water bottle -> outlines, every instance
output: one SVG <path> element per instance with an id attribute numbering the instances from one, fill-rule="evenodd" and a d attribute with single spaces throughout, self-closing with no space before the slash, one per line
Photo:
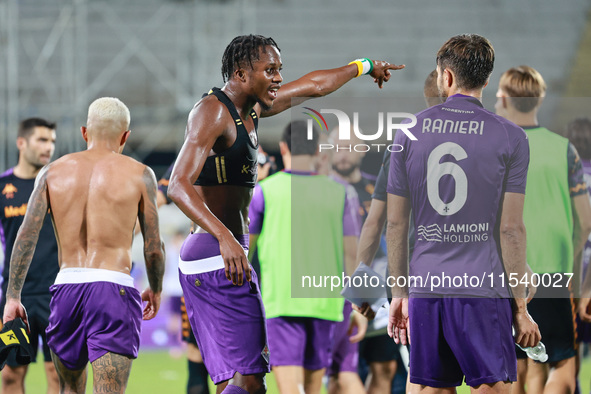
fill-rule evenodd
<path id="1" fill-rule="evenodd" d="M 527 354 L 528 357 L 536 361 L 542 362 L 546 362 L 548 359 L 548 354 L 547 356 L 545 345 L 540 341 L 536 346 L 532 347 L 528 347 L 524 348 L 517 344 L 516 345 Z M 513 336 L 515 336 L 515 330 L 513 326 Z"/>

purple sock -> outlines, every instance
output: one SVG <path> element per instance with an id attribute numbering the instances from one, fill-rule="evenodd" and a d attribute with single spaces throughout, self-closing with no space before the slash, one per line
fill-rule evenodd
<path id="1" fill-rule="evenodd" d="M 248 391 L 245 390 L 240 387 L 233 385 L 228 384 L 224 390 L 223 389 L 222 394 L 248 394 Z"/>

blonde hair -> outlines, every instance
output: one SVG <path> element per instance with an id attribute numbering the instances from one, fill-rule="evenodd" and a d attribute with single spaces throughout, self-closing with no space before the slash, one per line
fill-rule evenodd
<path id="1" fill-rule="evenodd" d="M 512 68 L 506 71 L 501 77 L 499 85 L 500 89 L 508 95 L 513 106 L 520 112 L 527 113 L 535 109 L 541 103 L 542 99 L 545 95 L 546 89 L 546 84 L 543 78 L 539 72 L 530 66 L 522 65 L 521 66 Z M 517 97 L 517 100 L 512 99 Z"/>
<path id="2" fill-rule="evenodd" d="M 110 122 L 114 125 L 118 123 L 122 124 L 125 130 L 128 130 L 130 122 L 130 112 L 126 105 L 117 98 L 111 97 L 102 97 L 92 102 L 88 110 L 88 117 L 87 122 L 89 125 L 94 122 L 97 123 Z"/>

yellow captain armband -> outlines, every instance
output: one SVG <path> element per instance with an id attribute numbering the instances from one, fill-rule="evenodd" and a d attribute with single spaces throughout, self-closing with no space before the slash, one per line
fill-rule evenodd
<path id="1" fill-rule="evenodd" d="M 361 75 L 370 74 L 373 70 L 373 62 L 371 59 L 367 58 L 361 58 L 353 61 L 348 64 L 356 64 L 358 68 L 358 72 L 356 77 L 358 77 Z"/>

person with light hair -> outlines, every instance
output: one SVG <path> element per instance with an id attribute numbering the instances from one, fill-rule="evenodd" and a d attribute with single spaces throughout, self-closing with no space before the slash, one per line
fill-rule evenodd
<path id="1" fill-rule="evenodd" d="M 94 379 L 94 392 L 125 392 L 133 358 L 137 358 L 142 317 L 146 320 L 152 319 L 159 309 L 164 269 L 164 249 L 159 232 L 156 201 L 157 187 L 155 175 L 149 167 L 121 154 L 128 137 L 130 117 L 128 108 L 117 98 L 101 98 L 90 104 L 86 127 L 81 128 L 82 135 L 87 144 L 87 150 L 66 155 L 43 168 L 38 175 L 24 220 L 17 236 L 10 263 L 10 271 L 3 322 L 20 318 L 28 325 L 27 314 L 21 302 L 21 293 L 45 215 L 51 213 L 59 248 L 59 271 L 51 291 L 50 313 L 47 340 L 59 376 L 60 392 L 84 393 L 86 386 L 86 367 L 88 362 L 92 364 Z M 144 250 L 149 286 L 141 295 L 134 287 L 130 274 L 132 236 L 138 218 L 144 240 Z M 142 301 L 148 302 L 142 313 Z"/>
<path id="2" fill-rule="evenodd" d="M 101 133 L 117 133 L 121 132 L 117 123 L 126 124 L 126 128 L 129 127 L 130 121 L 130 112 L 126 105 L 117 98 L 104 97 L 96 100 L 89 106 L 88 115 L 88 121 L 92 120 L 93 122 L 100 123 L 110 123 L 112 127 L 105 127 L 97 128 L 94 132 Z"/>
<path id="3" fill-rule="evenodd" d="M 572 393 L 575 389 L 575 331 L 572 294 L 567 282 L 574 272 L 573 289 L 578 298 L 583 248 L 591 230 L 591 209 L 580 158 L 574 146 L 565 138 L 539 125 L 537 114 L 546 94 L 546 85 L 540 73 L 532 67 L 523 65 L 509 69 L 501 77 L 497 94 L 496 113 L 522 127 L 527 134 L 530 151 L 530 160 L 525 197 L 523 217 L 527 233 L 526 258 L 534 273 L 543 278 L 550 275 L 553 279 L 551 284 L 541 281 L 535 296 L 528 306 L 529 313 L 538 324 L 548 356 L 547 364 L 529 362 L 524 352 L 517 348 L 518 366 L 518 379 L 517 392 L 523 392 L 526 378 L 528 392 L 543 393 Z"/>

